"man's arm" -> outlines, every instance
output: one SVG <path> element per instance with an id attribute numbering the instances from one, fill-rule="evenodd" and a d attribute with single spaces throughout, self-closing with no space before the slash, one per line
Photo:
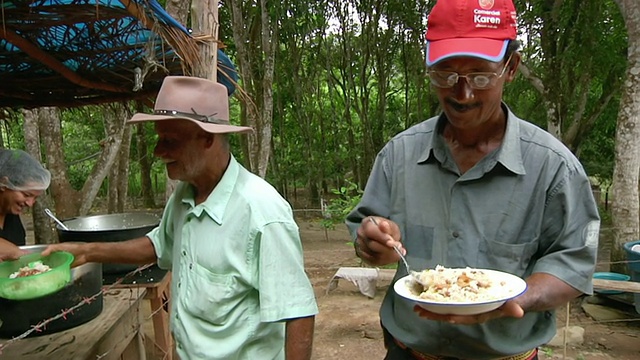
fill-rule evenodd
<path id="1" fill-rule="evenodd" d="M 286 320 L 286 326 L 285 349 L 286 360 L 307 360 L 311 359 L 314 328 L 315 316 L 311 316 L 307 317 Z"/>
<path id="2" fill-rule="evenodd" d="M 45 256 L 55 251 L 67 251 L 71 253 L 76 257 L 72 266 L 78 266 L 88 262 L 111 263 L 146 264 L 156 262 L 157 259 L 154 247 L 151 240 L 145 236 L 131 240 L 119 242 L 105 242 L 83 243 L 66 242 L 48 246 L 42 253 Z"/>

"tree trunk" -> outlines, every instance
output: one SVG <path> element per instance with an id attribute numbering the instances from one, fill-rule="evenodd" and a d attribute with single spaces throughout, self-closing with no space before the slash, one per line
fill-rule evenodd
<path id="1" fill-rule="evenodd" d="M 131 140 L 133 131 L 131 126 L 124 126 L 123 135 L 119 153 L 119 160 L 117 166 L 119 170 L 119 178 L 117 184 L 118 198 L 119 200 L 116 207 L 117 212 L 122 213 L 125 209 L 128 196 L 130 159 Z M 131 116 L 129 113 L 127 119 Z"/>
<path id="2" fill-rule="evenodd" d="M 126 207 L 129 173 L 129 160 L 131 137 L 132 131 L 130 126 L 124 126 L 121 145 L 115 160 L 108 175 L 108 190 L 107 213 L 123 213 Z M 129 117 L 128 113 L 126 118 Z"/>
<path id="3" fill-rule="evenodd" d="M 186 24 L 188 19 L 190 5 L 190 1 L 180 0 L 167 0 L 166 5 L 166 10 L 169 15 L 182 24 Z"/>
<path id="4" fill-rule="evenodd" d="M 77 211 L 79 204 L 79 197 L 68 181 L 67 167 L 62 148 L 63 141 L 61 127 L 61 123 L 58 109 L 53 107 L 34 109 L 33 111 L 37 116 L 41 139 L 45 149 L 48 169 L 51 173 L 51 182 L 50 191 L 54 201 L 55 207 L 54 213 L 61 219 L 69 218 L 78 215 Z"/>
<path id="5" fill-rule="evenodd" d="M 139 123 L 134 125 L 136 129 L 137 159 L 140 166 L 140 177 L 141 181 L 140 185 L 141 189 L 141 194 L 143 201 L 143 206 L 146 208 L 151 208 L 155 207 L 154 190 L 151 179 L 151 156 L 147 152 L 148 145 L 146 140 L 144 124 Z"/>
<path id="6" fill-rule="evenodd" d="M 218 13 L 218 0 L 193 0 L 192 5 L 191 17 L 193 32 L 193 36 L 200 39 L 199 43 L 200 59 L 197 65 L 193 70 L 194 76 L 215 81 L 217 81 L 216 77 L 217 63 L 217 45 L 219 24 Z"/>
<path id="7" fill-rule="evenodd" d="M 623 87 L 623 93 L 620 103 L 616 133 L 616 157 L 612 189 L 613 198 L 612 211 L 614 242 L 611 253 L 612 271 L 625 272 L 625 267 L 618 262 L 626 260 L 626 255 L 623 247 L 625 243 L 640 239 L 640 212 L 638 187 L 640 171 L 640 111 L 640 4 L 635 0 L 617 0 L 625 21 L 628 35 L 628 67 Z"/>
<path id="8" fill-rule="evenodd" d="M 129 115 L 124 105 L 120 103 L 115 103 L 104 109 L 103 114 L 105 127 L 106 137 L 101 143 L 103 149 L 96 162 L 92 170 L 79 194 L 80 200 L 80 204 L 78 211 L 78 215 L 85 215 L 89 213 L 100 188 L 104 180 L 108 174 L 116 159 L 121 145 L 125 122 Z"/>
<path id="9" fill-rule="evenodd" d="M 278 41 L 278 28 L 272 21 L 266 1 L 262 0 L 258 3 L 238 0 L 231 0 L 229 3 L 231 7 L 231 17 L 234 40 L 237 50 L 239 73 L 241 77 L 243 89 L 253 101 L 248 100 L 241 103 L 242 110 L 241 115 L 243 124 L 248 124 L 254 128 L 255 133 L 248 136 L 248 153 L 246 157 L 249 161 L 248 167 L 251 171 L 264 178 L 266 174 L 271 150 L 271 144 L 273 109 L 273 96 L 272 92 L 275 62 L 275 47 Z"/>
<path id="10" fill-rule="evenodd" d="M 35 244 L 48 244 L 57 242 L 57 236 L 50 218 L 44 214 L 44 209 L 51 207 L 51 198 L 46 190 L 38 199 L 32 209 L 33 228 L 35 239 Z M 38 129 L 38 115 L 34 111 L 24 110 L 22 112 L 24 119 L 23 128 L 26 151 L 32 155 L 38 161 L 43 164 L 40 147 L 40 135 Z"/>

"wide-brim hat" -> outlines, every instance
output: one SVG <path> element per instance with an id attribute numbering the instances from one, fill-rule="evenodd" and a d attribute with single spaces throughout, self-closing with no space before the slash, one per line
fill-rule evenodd
<path id="1" fill-rule="evenodd" d="M 439 0 L 429 15 L 426 36 L 426 62 L 428 67 L 448 58 L 466 56 L 479 58 L 494 62 L 504 59 L 509 41 L 516 39 L 516 12 L 512 0 Z"/>
<path id="2" fill-rule="evenodd" d="M 151 121 L 162 121 L 182 119 L 190 121 L 196 124 L 205 131 L 211 133 L 246 133 L 254 130 L 250 127 L 230 125 L 229 116 L 229 106 L 228 89 L 224 85 L 202 78 L 182 76 L 167 76 L 164 80 L 155 101 L 153 114 L 137 113 L 127 122 L 131 123 Z"/>

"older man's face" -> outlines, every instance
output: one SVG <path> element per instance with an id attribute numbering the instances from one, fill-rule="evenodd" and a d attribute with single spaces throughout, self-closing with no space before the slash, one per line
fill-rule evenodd
<path id="1" fill-rule="evenodd" d="M 449 79 L 457 79 L 457 81 L 451 81 L 451 87 L 434 87 L 441 106 L 451 125 L 461 129 L 474 129 L 493 119 L 497 116 L 501 116 L 501 101 L 505 81 L 510 81 L 513 77 L 512 67 L 505 68 L 505 61 L 496 63 L 471 57 L 458 57 L 445 60 L 435 65 L 429 69 L 434 83 L 434 76 L 442 76 Z M 470 84 L 476 73 L 482 73 L 493 74 L 487 77 L 492 81 L 486 88 L 478 88 L 482 83 L 478 81 L 474 84 Z M 472 76 L 464 77 L 470 74 Z"/>
<path id="2" fill-rule="evenodd" d="M 193 182 L 202 173 L 206 159 L 204 152 L 206 148 L 206 133 L 199 128 L 196 124 L 186 120 L 167 120 L 155 122 L 155 129 L 158 136 L 157 144 L 154 149 L 154 155 L 159 158 L 165 163 L 169 178 L 189 182 Z"/>

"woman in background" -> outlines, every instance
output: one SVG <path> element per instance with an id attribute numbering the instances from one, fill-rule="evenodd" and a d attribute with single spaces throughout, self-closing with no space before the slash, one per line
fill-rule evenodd
<path id="1" fill-rule="evenodd" d="M 24 253 L 18 246 L 26 245 L 26 233 L 20 218 L 23 208 L 32 207 L 38 197 L 48 188 L 51 178 L 50 172 L 29 154 L 21 150 L 0 149 L 0 261 L 14 259 Z"/>

